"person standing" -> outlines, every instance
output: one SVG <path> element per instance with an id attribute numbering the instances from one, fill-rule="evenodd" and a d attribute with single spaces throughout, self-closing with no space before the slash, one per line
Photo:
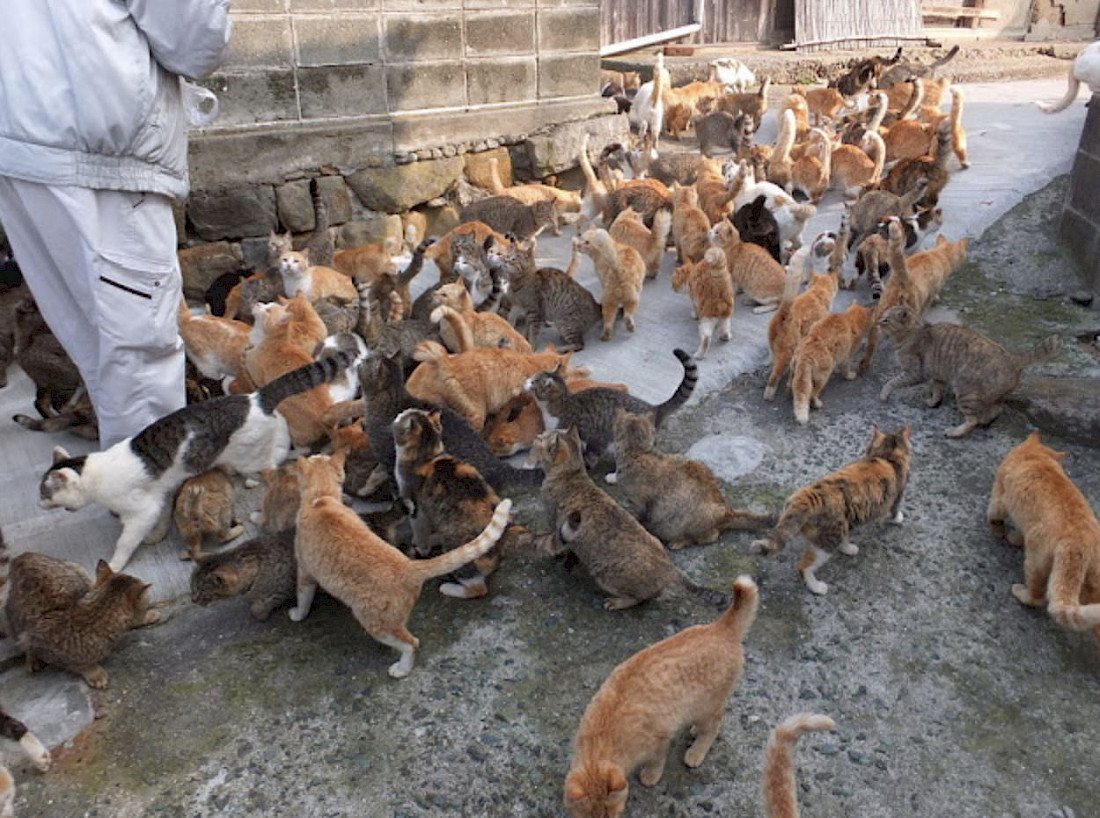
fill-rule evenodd
<path id="1" fill-rule="evenodd" d="M 102 449 L 134 434 L 158 418 L 184 406 L 184 352 L 175 322 L 182 289 L 171 200 L 188 195 L 187 124 L 179 77 L 203 78 L 225 59 L 231 32 L 228 0 L 8 0 L 4 5 L 5 32 L 0 53 L 0 220 L 43 317 L 80 370 L 98 416 Z"/>

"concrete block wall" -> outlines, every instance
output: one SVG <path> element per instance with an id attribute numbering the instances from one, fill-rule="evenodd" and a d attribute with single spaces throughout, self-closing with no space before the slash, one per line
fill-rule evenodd
<path id="1" fill-rule="evenodd" d="M 1100 93 L 1092 97 L 1071 176 L 1071 186 L 1065 203 L 1060 226 L 1061 238 L 1077 265 L 1086 285 L 1100 295 Z"/>

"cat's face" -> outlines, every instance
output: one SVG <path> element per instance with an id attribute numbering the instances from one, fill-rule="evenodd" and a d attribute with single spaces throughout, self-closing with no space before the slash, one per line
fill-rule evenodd
<path id="1" fill-rule="evenodd" d="M 63 507 L 68 511 L 74 511 L 83 507 L 88 501 L 83 481 L 82 474 L 85 457 L 73 458 L 62 447 L 55 447 L 53 455 L 53 462 L 40 481 L 40 506 L 45 509 Z"/>
<path id="2" fill-rule="evenodd" d="M 393 423 L 393 436 L 399 455 L 405 451 L 416 452 L 423 456 L 434 456 L 443 452 L 441 414 L 438 410 L 429 413 L 419 409 L 408 409 L 399 414 Z"/>
<path id="3" fill-rule="evenodd" d="M 507 457 L 530 448 L 535 438 L 543 429 L 542 415 L 537 405 L 528 395 L 519 395 L 514 398 L 487 422 L 483 434 L 490 449 L 497 456 Z"/>
<path id="4" fill-rule="evenodd" d="M 217 564 L 209 557 L 196 559 L 190 581 L 191 599 L 194 604 L 205 606 L 219 600 L 236 596 L 243 592 L 241 576 L 236 566 L 229 564 Z"/>
<path id="5" fill-rule="evenodd" d="M 434 302 L 439 305 L 446 306 L 456 309 L 460 309 L 464 303 L 467 292 L 464 285 L 461 281 L 456 281 L 449 284 L 444 285 L 438 288 L 433 295 Z M 455 268 L 457 272 L 457 261 Z"/>
<path id="6" fill-rule="evenodd" d="M 511 272 L 522 268 L 526 259 L 527 255 L 515 242 L 503 242 L 491 236 L 486 243 L 486 253 L 488 263 L 491 269 L 499 270 L 505 272 Z"/>
<path id="7" fill-rule="evenodd" d="M 269 233 L 268 242 L 268 258 L 274 260 L 280 259 L 283 254 L 293 249 L 291 235 L 289 232 L 280 235 L 273 231 Z"/>
<path id="8" fill-rule="evenodd" d="M 564 806 L 571 818 L 617 818 L 624 813 L 629 789 L 627 781 L 620 767 L 608 761 L 603 761 L 590 764 L 583 769 L 572 771 L 566 779 L 564 797 Z"/>
<path id="9" fill-rule="evenodd" d="M 885 312 L 879 322 L 880 326 L 891 336 L 910 331 L 918 325 L 919 317 L 916 312 L 906 305 L 892 307 Z"/>
<path id="10" fill-rule="evenodd" d="M 557 467 L 565 467 L 579 463 L 583 470 L 582 443 L 575 427 L 570 427 L 570 431 L 554 430 L 544 431 L 536 437 L 525 463 L 528 468 L 538 467 L 548 472 Z"/>
<path id="11" fill-rule="evenodd" d="M 723 247 L 740 240 L 737 228 L 727 219 L 722 219 L 712 226 L 708 232 L 708 239 L 711 246 Z"/>
<path id="12" fill-rule="evenodd" d="M 563 395 L 567 390 L 560 374 L 561 364 L 556 370 L 538 373 L 527 379 L 524 385 L 525 390 L 537 401 L 545 402 L 555 397 Z"/>
<path id="13" fill-rule="evenodd" d="M 309 265 L 306 256 L 300 252 L 291 251 L 284 252 L 280 258 L 280 271 L 285 276 L 295 278 L 304 276 Z"/>

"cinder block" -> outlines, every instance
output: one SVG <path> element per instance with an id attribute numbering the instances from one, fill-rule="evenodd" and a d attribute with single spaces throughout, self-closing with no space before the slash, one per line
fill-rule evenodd
<path id="1" fill-rule="evenodd" d="M 490 60 L 468 61 L 466 66 L 467 88 L 467 97 L 470 105 L 534 100 L 537 92 L 537 66 L 535 57 L 520 57 L 516 58 L 499 58 Z"/>
<path id="2" fill-rule="evenodd" d="M 292 39 L 288 19 L 284 17 L 266 18 L 239 17 L 234 20 L 234 28 L 230 42 L 228 58 L 222 68 L 251 67 L 286 67 L 292 65 Z"/>
<path id="3" fill-rule="evenodd" d="M 385 47 L 387 62 L 418 62 L 428 60 L 458 59 L 463 55 L 462 19 L 460 14 L 437 13 L 429 15 L 384 15 Z"/>
<path id="4" fill-rule="evenodd" d="M 1071 175 L 1071 187 L 1069 200 L 1075 210 L 1100 223 L 1100 157 L 1095 158 L 1079 150 L 1077 154 Z"/>
<path id="5" fill-rule="evenodd" d="M 257 69 L 246 73 L 217 74 L 200 83 L 213 91 L 219 98 L 219 114 L 214 123 L 214 127 L 298 119 L 298 103 L 293 70 L 288 69 Z"/>
<path id="6" fill-rule="evenodd" d="M 542 99 L 590 94 L 599 94 L 599 58 L 597 53 L 587 54 L 560 56 L 540 56 L 538 60 L 538 97 Z"/>
<path id="7" fill-rule="evenodd" d="M 318 12 L 341 11 L 378 11 L 380 4 L 380 0 L 289 0 L 290 12 Z"/>
<path id="8" fill-rule="evenodd" d="M 294 18 L 294 28 L 297 41 L 298 65 L 303 67 L 373 63 L 380 63 L 379 15 L 338 15 L 334 16 L 298 16 Z"/>
<path id="9" fill-rule="evenodd" d="M 541 55 L 551 51 L 573 52 L 578 51 L 597 53 L 600 45 L 600 12 L 598 7 L 584 7 L 560 9 L 539 9 L 537 13 L 538 19 L 538 48 Z"/>
<path id="10" fill-rule="evenodd" d="M 389 110 L 393 112 L 466 105 L 466 93 L 465 72 L 461 62 L 443 62 L 439 63 L 411 63 L 390 65 L 386 67 Z"/>
<path id="11" fill-rule="evenodd" d="M 353 116 L 386 113 L 385 68 L 373 64 L 353 66 L 334 66 L 302 68 L 298 73 L 302 117 L 306 119 L 339 116 Z"/>
<path id="12" fill-rule="evenodd" d="M 522 55 L 534 53 L 535 44 L 535 17 L 533 11 L 504 11 L 500 12 L 466 12 L 466 55 L 471 57 L 498 55 Z"/>

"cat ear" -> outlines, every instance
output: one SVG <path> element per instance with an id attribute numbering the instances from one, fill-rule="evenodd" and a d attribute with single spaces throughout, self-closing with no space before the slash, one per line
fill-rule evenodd
<path id="1" fill-rule="evenodd" d="M 937 236 L 936 245 L 940 246 L 947 243 L 948 241 L 945 236 L 941 234 Z"/>
<path id="2" fill-rule="evenodd" d="M 143 596 L 150 587 L 151 589 L 151 584 L 138 582 L 134 582 L 126 590 L 126 596 L 128 601 L 131 606 L 137 608 Z"/>
<path id="3" fill-rule="evenodd" d="M 97 587 L 105 583 L 112 576 L 112 572 L 108 564 L 105 560 L 100 559 L 97 563 L 96 568 L 95 586 Z"/>
<path id="4" fill-rule="evenodd" d="M 347 449 L 341 448 L 330 457 L 330 463 L 339 471 L 343 474 L 346 461 L 347 453 Z"/>
<path id="5" fill-rule="evenodd" d="M 906 424 L 901 431 L 901 433 L 906 442 L 911 442 L 912 434 L 911 424 Z"/>
<path id="6" fill-rule="evenodd" d="M 54 464 L 70 459 L 70 455 L 62 446 L 55 446 L 52 455 Z"/>
<path id="7" fill-rule="evenodd" d="M 577 445 L 578 447 L 583 449 L 583 443 L 577 426 L 575 424 L 570 426 L 570 428 L 567 434 Z"/>
<path id="8" fill-rule="evenodd" d="M 442 410 L 437 408 L 428 413 L 427 416 L 428 420 L 437 431 L 441 430 L 442 426 Z"/>
<path id="9" fill-rule="evenodd" d="M 565 795 L 567 800 L 576 802 L 584 800 L 586 796 L 586 792 L 582 786 L 576 782 L 567 784 Z"/>
<path id="10" fill-rule="evenodd" d="M 608 771 L 606 775 L 606 781 L 608 793 L 608 800 L 613 802 L 624 801 L 628 793 L 628 786 L 626 778 L 618 767 Z"/>

